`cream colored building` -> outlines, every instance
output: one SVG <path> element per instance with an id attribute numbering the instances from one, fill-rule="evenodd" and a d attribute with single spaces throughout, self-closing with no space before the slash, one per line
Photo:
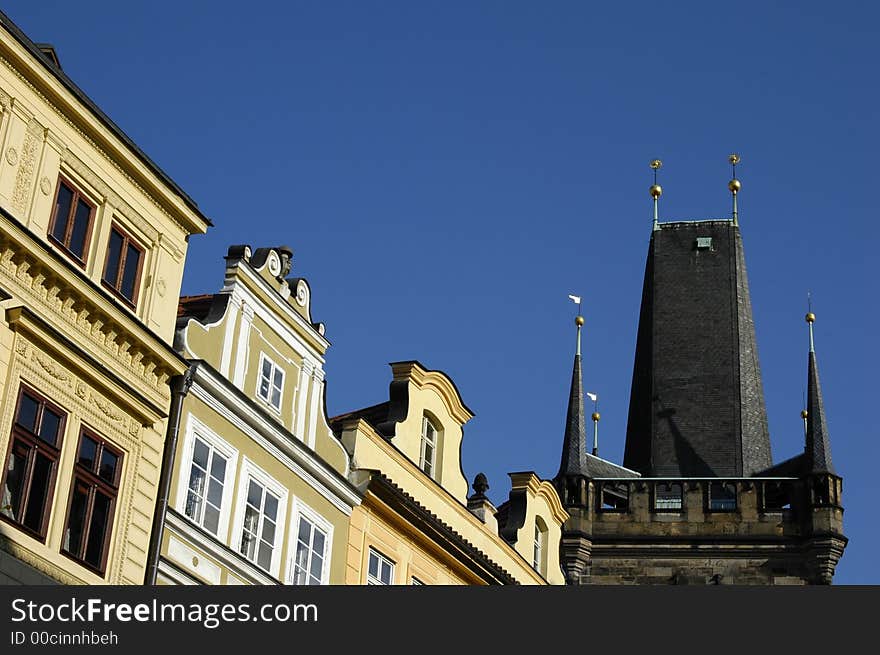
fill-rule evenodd
<path id="1" fill-rule="evenodd" d="M 189 235 L 204 233 L 210 223 L 187 196 L 65 76 L 52 49 L 38 47 L 0 13 L 0 350 L 0 453 L 4 459 L 0 484 L 0 582 L 41 582 L 139 584 L 143 582 L 170 403 L 169 381 L 186 370 L 186 363 L 170 348 Z"/>
<path id="2" fill-rule="evenodd" d="M 429 370 L 416 361 L 392 363 L 393 378 L 387 402 L 333 418 L 331 424 L 352 457 L 352 480 L 365 496 L 362 503 L 352 512 L 346 557 L 346 583 L 351 584 L 565 584 L 558 559 L 562 524 L 568 517 L 552 484 L 530 473 L 511 474 L 512 486 L 509 499 L 497 510 L 484 495 L 485 485 L 475 480 L 475 493 L 468 498 L 468 484 L 460 465 L 464 424 L 474 415 L 464 404 L 452 380 L 442 372 Z"/>
<path id="3" fill-rule="evenodd" d="M 349 458 L 338 439 L 331 432 L 324 413 L 324 356 L 328 346 L 323 325 L 310 319 L 310 287 L 304 279 L 287 277 L 292 265 L 292 253 L 287 247 L 252 250 L 246 246 L 233 246 L 227 254 L 224 286 L 218 294 L 181 299 L 176 346 L 192 364 L 191 383 L 180 405 L 179 424 L 172 423 L 169 442 L 176 443 L 171 480 L 156 579 L 161 584 L 344 584 L 349 518 L 361 494 L 348 482 Z"/>

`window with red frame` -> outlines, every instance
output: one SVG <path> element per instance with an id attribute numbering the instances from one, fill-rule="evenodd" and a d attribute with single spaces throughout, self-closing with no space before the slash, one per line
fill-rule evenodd
<path id="1" fill-rule="evenodd" d="M 111 230 L 103 277 L 103 281 L 125 299 L 133 305 L 136 304 L 140 277 L 144 256 L 144 250 L 136 243 L 134 239 L 114 224 Z"/>
<path id="2" fill-rule="evenodd" d="M 122 453 L 87 429 L 83 429 L 80 436 L 69 505 L 62 543 L 62 552 L 102 575 L 105 569 L 122 464 Z"/>
<path id="3" fill-rule="evenodd" d="M 49 237 L 77 260 L 80 264 L 85 264 L 95 210 L 95 205 L 85 198 L 83 194 L 65 178 L 59 177 L 56 193 L 55 204 L 49 228 Z"/>
<path id="4" fill-rule="evenodd" d="M 58 463 L 66 419 L 66 414 L 34 391 L 22 385 L 17 402 L 9 448 L 0 486 L 0 516 L 40 540 L 44 540 L 54 489 Z"/>

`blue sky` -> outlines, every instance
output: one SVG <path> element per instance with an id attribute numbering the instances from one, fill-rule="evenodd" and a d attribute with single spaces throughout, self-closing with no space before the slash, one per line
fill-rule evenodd
<path id="1" fill-rule="evenodd" d="M 601 396 L 601 455 L 621 461 L 640 296 L 651 219 L 649 160 L 663 159 L 661 220 L 729 216 L 728 153 L 742 155 L 740 211 L 775 462 L 802 449 L 801 409 L 807 365 L 806 294 L 812 292 L 818 356 L 836 468 L 844 476 L 845 531 L 851 540 L 834 580 L 839 583 L 880 583 L 876 559 L 878 430 L 875 419 L 878 328 L 876 218 L 878 214 L 876 32 L 880 11 L 873 3 L 763 2 L 716 3 L 454 2 L 72 2 L 12 0 L 1 7 L 34 40 L 54 43 L 66 72 L 195 199 L 216 225 L 207 236 L 192 239 L 183 293 L 213 292 L 222 284 L 223 257 L 229 244 L 292 245 L 295 272 L 311 281 L 313 317 L 327 325 L 328 410 L 332 415 L 387 399 L 390 361 L 416 359 L 451 376 L 477 417 L 465 428 L 464 469 L 469 479 L 484 470 L 497 503 L 508 494 L 507 471 L 531 470 L 551 478 L 558 468 L 574 342 L 572 292 L 584 296 L 584 385 Z"/>

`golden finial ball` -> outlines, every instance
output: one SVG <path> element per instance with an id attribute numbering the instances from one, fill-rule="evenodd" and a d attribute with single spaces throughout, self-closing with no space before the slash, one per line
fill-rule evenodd
<path id="1" fill-rule="evenodd" d="M 733 165 L 740 163 L 741 159 L 739 155 L 734 153 L 734 154 L 729 155 L 728 159 L 730 164 Z"/>
<path id="2" fill-rule="evenodd" d="M 651 161 L 650 166 L 653 170 L 656 170 L 662 167 L 662 161 L 658 159 L 655 159 Z"/>
<path id="3" fill-rule="evenodd" d="M 580 315 L 576 317 L 575 322 L 578 327 L 582 327 L 583 326 L 585 322 L 584 317 Z"/>
<path id="4" fill-rule="evenodd" d="M 595 421 L 599 421 L 601 417 L 599 413 L 598 412 L 594 412 L 592 415 L 592 420 Z"/>
<path id="5" fill-rule="evenodd" d="M 805 315 L 805 320 L 806 322 L 811 324 L 812 323 L 816 320 L 816 317 L 814 313 L 810 312 Z"/>
<path id="6" fill-rule="evenodd" d="M 658 199 L 662 194 L 662 188 L 660 185 L 654 184 L 649 189 L 650 194 L 654 199 Z"/>
<path id="7" fill-rule="evenodd" d="M 741 184 L 739 180 L 734 178 L 729 182 L 728 187 L 733 194 L 737 194 L 741 188 Z"/>
<path id="8" fill-rule="evenodd" d="M 803 419 L 807 419 L 808 415 L 808 411 L 805 409 L 801 411 L 801 418 Z"/>

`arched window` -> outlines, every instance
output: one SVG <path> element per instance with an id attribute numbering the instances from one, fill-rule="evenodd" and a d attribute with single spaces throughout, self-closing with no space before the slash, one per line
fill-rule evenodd
<path id="1" fill-rule="evenodd" d="M 545 576 L 547 568 L 546 564 L 547 550 L 548 530 L 546 525 L 540 517 L 536 517 L 534 536 L 534 547 L 533 566 L 538 573 Z"/>
<path id="2" fill-rule="evenodd" d="M 439 432 L 436 426 L 427 416 L 423 416 L 421 438 L 420 462 L 419 466 L 429 476 L 436 479 L 437 475 L 436 459 L 438 447 Z"/>

